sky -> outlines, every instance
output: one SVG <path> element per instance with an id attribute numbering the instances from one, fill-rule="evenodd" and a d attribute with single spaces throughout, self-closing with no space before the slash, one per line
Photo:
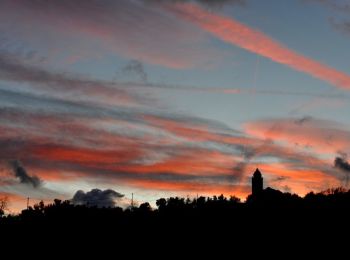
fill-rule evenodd
<path id="1" fill-rule="evenodd" d="M 157 198 L 175 196 L 191 197 L 219 195 L 236 196 L 244 200 L 251 190 L 250 179 L 255 169 L 260 168 L 266 186 L 301 195 L 340 186 L 348 187 L 350 143 L 350 54 L 347 50 L 350 42 L 350 0 L 344 0 L 127 0 L 45 0 L 0 0 L 0 195 L 9 197 L 11 213 L 25 208 L 28 196 L 31 204 L 43 200 L 50 203 L 54 198 L 69 199 L 86 194 L 116 194 L 117 205 L 128 205 L 133 194 L 135 202 L 149 201 L 153 206 Z"/>

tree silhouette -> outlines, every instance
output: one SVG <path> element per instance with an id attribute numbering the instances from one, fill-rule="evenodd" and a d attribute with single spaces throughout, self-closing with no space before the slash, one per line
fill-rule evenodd
<path id="1" fill-rule="evenodd" d="M 7 196 L 2 196 L 4 197 L 0 197 L 0 218 L 4 215 L 6 210 L 8 210 L 9 200 Z"/>
<path id="2" fill-rule="evenodd" d="M 260 229 L 265 225 L 291 223 L 297 223 L 301 226 L 311 226 L 315 223 L 315 219 L 335 223 L 346 221 L 350 216 L 350 191 L 340 187 L 316 193 L 311 192 L 303 197 L 289 193 L 285 193 L 268 187 L 257 195 L 249 195 L 244 203 L 239 198 L 232 196 L 228 198 L 222 195 L 210 197 L 201 196 L 193 199 L 177 197 L 161 198 L 156 201 L 156 209 L 152 209 L 151 205 L 147 202 L 141 204 L 137 207 L 123 209 L 119 207 L 102 207 L 72 204 L 69 200 L 63 201 L 56 198 L 52 204 L 46 204 L 42 201 L 16 215 L 3 216 L 3 212 L 7 209 L 8 198 L 0 198 L 1 219 L 0 225 L 13 224 L 18 224 L 37 227 L 44 226 L 53 228 L 71 226 L 85 228 L 99 227 L 118 230 L 128 229 L 133 230 L 144 230 L 149 233 L 153 230 L 174 230 L 186 228 L 191 229 L 196 228 L 203 230 L 213 227 L 223 229 L 234 226 L 235 228 L 248 227 L 254 230 Z"/>

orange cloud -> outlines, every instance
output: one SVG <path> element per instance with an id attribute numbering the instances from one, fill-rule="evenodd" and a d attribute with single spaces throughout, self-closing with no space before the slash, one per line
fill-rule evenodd
<path id="1" fill-rule="evenodd" d="M 350 76 L 326 65 L 304 56 L 290 49 L 261 32 L 228 17 L 218 15 L 212 12 L 210 12 L 196 5 L 190 4 L 178 4 L 174 7 L 168 7 L 178 15 L 196 24 L 201 28 L 222 40 L 242 48 L 270 59 L 278 63 L 283 64 L 298 71 L 300 71 L 327 82 L 340 88 L 346 89 L 350 89 Z"/>
<path id="2" fill-rule="evenodd" d="M 180 153 L 150 164 L 134 164 L 117 166 L 117 169 L 129 172 L 150 174 L 155 173 L 167 173 L 184 174 L 182 175 L 191 174 L 198 175 L 209 174 L 214 176 L 217 174 L 232 174 L 232 166 L 234 163 L 234 156 L 227 154 L 221 153 L 217 151 L 213 151 L 204 149 L 194 149 L 188 148 L 187 150 L 183 149 Z"/>
<path id="3" fill-rule="evenodd" d="M 317 191 L 324 190 L 331 187 L 336 187 L 340 185 L 339 179 L 326 173 L 322 171 L 317 169 L 313 169 L 311 165 L 309 168 L 302 168 L 298 169 L 287 163 L 260 163 L 259 168 L 264 175 L 266 184 L 275 188 L 280 189 L 285 185 L 289 187 L 293 193 L 296 193 L 300 195 L 304 195 L 312 190 Z M 281 179 L 277 181 L 278 178 L 282 178 Z"/>
<path id="4" fill-rule="evenodd" d="M 14 200 L 23 199 L 23 197 L 17 194 L 5 192 L 1 192 L 0 190 L 0 198 L 2 198 L 7 197 L 9 201 Z"/>
<path id="5" fill-rule="evenodd" d="M 169 119 L 153 116 L 144 116 L 144 119 L 154 126 L 165 130 L 177 136 L 190 139 L 194 141 L 208 141 L 216 138 L 218 134 L 215 134 L 209 131 L 209 127 L 205 125 L 198 125 L 190 123 L 184 122 L 180 122 L 175 120 Z"/>
<path id="6" fill-rule="evenodd" d="M 232 172 L 235 164 L 242 162 L 248 166 L 254 158 L 258 159 L 266 157 L 281 159 L 294 162 L 288 166 L 291 169 L 296 166 L 301 167 L 306 167 L 317 169 L 329 169 L 332 164 L 332 160 L 329 161 L 318 158 L 317 154 L 301 149 L 302 143 L 297 146 L 294 145 L 299 139 L 291 137 L 293 135 L 302 136 L 301 141 L 304 140 L 310 144 L 310 140 L 315 140 L 323 146 L 322 142 L 326 142 L 330 135 L 335 135 L 340 134 L 333 140 L 339 145 L 330 146 L 329 143 L 323 145 L 334 152 L 345 146 L 346 140 L 350 140 L 350 135 L 348 138 L 344 133 L 327 131 L 324 125 L 316 127 L 316 123 L 305 133 L 302 126 L 292 119 L 290 121 L 291 126 L 280 124 L 282 122 L 266 121 L 249 122 L 245 126 L 245 130 L 248 135 L 236 135 L 221 134 L 207 127 L 190 123 L 186 123 L 154 117 L 146 118 L 154 125 L 160 128 L 192 142 L 207 142 L 209 141 L 224 145 L 233 145 L 242 149 L 242 157 L 246 156 L 247 160 L 240 158 L 233 154 L 227 155 L 221 154 L 222 161 L 217 164 L 216 168 L 212 168 L 213 171 L 218 170 L 224 165 Z M 218 162 L 218 158 L 208 153 L 203 155 L 201 153 L 194 152 L 192 157 L 181 158 L 180 162 L 189 162 L 190 165 L 194 166 L 197 158 L 203 158 L 203 162 L 210 170 L 210 158 L 214 158 Z M 172 167 L 171 159 L 168 164 L 162 161 L 160 167 Z M 283 143 L 279 143 L 279 141 L 284 141 L 289 140 L 289 146 Z M 245 172 L 254 172 L 253 168 Z M 304 125 L 310 124 L 304 121 Z M 176 169 L 177 163 L 173 163 Z M 285 134 L 284 130 L 288 131 Z"/>
<path id="7" fill-rule="evenodd" d="M 33 157 L 37 157 L 42 158 L 46 160 L 57 161 L 69 162 L 74 163 L 80 163 L 91 166 L 96 165 L 103 164 L 114 164 L 126 162 L 130 160 L 134 159 L 141 155 L 141 154 L 135 147 L 131 147 L 127 149 L 117 150 L 99 150 L 93 149 L 72 147 L 56 146 L 42 146 L 35 148 L 34 146 L 30 151 Z"/>
<path id="8" fill-rule="evenodd" d="M 140 115 L 136 122 L 115 119 L 111 117 L 101 118 L 81 118 L 77 120 L 64 120 L 58 115 L 39 115 L 28 113 L 17 114 L 13 113 L 9 114 L 3 113 L 4 125 L 0 127 L 1 132 L 0 139 L 3 148 L 0 154 L 3 160 L 20 159 L 30 173 L 38 176 L 44 180 L 53 183 L 63 181 L 68 183 L 81 179 L 120 184 L 126 187 L 136 187 L 151 190 L 168 190 L 170 194 L 183 194 L 198 193 L 202 195 L 212 195 L 217 194 L 234 195 L 244 198 L 250 192 L 247 188 L 251 174 L 257 165 L 261 169 L 268 184 L 275 188 L 282 188 L 287 185 L 293 192 L 304 194 L 311 189 L 318 190 L 337 185 L 338 174 L 330 170 L 331 162 L 317 158 L 315 154 L 301 152 L 293 146 L 267 141 L 270 137 L 282 142 L 281 132 L 285 128 L 292 128 L 288 124 L 279 128 L 277 122 L 269 122 L 276 126 L 276 130 L 265 122 L 253 122 L 247 125 L 249 135 L 232 131 L 204 121 L 184 118 L 170 118 L 163 116 Z M 302 120 L 290 120 L 297 127 L 310 127 L 309 136 L 331 125 L 306 118 Z M 252 158 L 245 159 L 245 149 L 252 154 Z M 285 181 L 273 182 L 277 177 L 286 177 Z M 245 164 L 240 170 L 235 168 L 240 163 Z M 294 128 L 292 132 L 303 133 L 300 129 Z M 23 118 L 21 123 L 17 123 L 20 114 Z M 271 130 L 264 135 L 264 127 Z M 67 135 L 62 137 L 62 131 Z M 273 162 L 266 163 L 272 158 Z M 151 128 L 153 134 L 148 133 Z"/>
<path id="9" fill-rule="evenodd" d="M 242 145 L 251 145 L 255 144 L 258 145 L 261 140 L 254 139 L 241 135 L 233 136 L 235 135 L 228 135 L 217 133 L 218 129 L 211 129 L 208 125 L 202 124 L 197 124 L 189 122 L 182 122 L 170 119 L 163 118 L 154 116 L 144 116 L 144 119 L 154 126 L 167 131 L 175 135 L 176 136 L 184 138 L 190 141 L 202 142 L 209 141 L 222 143 Z"/>

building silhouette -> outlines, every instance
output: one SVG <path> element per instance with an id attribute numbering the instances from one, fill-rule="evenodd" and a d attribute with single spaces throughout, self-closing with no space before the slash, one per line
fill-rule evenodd
<path id="1" fill-rule="evenodd" d="M 259 169 L 257 168 L 253 175 L 252 180 L 252 195 L 256 195 L 260 194 L 263 190 L 263 178 L 261 173 Z"/>

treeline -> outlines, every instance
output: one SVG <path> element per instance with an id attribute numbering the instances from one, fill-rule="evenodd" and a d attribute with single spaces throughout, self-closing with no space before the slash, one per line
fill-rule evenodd
<path id="1" fill-rule="evenodd" d="M 329 221 L 331 219 L 339 221 L 343 219 L 349 219 L 350 205 L 350 191 L 343 188 L 330 189 L 319 193 L 309 193 L 304 197 L 268 188 L 256 196 L 250 195 L 244 203 L 235 197 L 226 198 L 222 195 L 211 197 L 202 197 L 191 199 L 172 197 L 167 199 L 161 198 L 156 201 L 156 208 L 152 208 L 147 202 L 135 207 L 130 207 L 125 209 L 118 207 L 102 208 L 85 205 L 75 205 L 68 201 L 54 200 L 54 203 L 46 205 L 42 202 L 23 210 L 20 214 L 4 216 L 0 220 L 0 226 L 11 225 L 46 225 L 50 226 L 71 225 L 90 228 L 95 225 L 121 228 L 132 227 L 150 227 L 159 229 L 180 226 L 195 227 L 204 226 L 208 228 L 209 226 L 236 225 L 242 223 L 259 226 L 260 220 L 269 222 L 287 220 L 291 220 L 305 223 L 321 219 Z"/>

